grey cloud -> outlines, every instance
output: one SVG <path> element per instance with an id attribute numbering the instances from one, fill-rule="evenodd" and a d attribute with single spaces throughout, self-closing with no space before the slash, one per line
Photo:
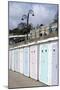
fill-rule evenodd
<path id="1" fill-rule="evenodd" d="M 23 14 L 27 14 L 29 9 L 32 9 L 34 12 L 35 16 L 34 17 L 31 15 L 30 14 L 29 23 L 31 23 L 35 26 L 38 24 L 42 24 L 40 23 L 46 24 L 50 23 L 54 17 L 54 16 L 57 11 L 57 5 L 47 5 L 43 4 L 45 5 L 41 4 L 36 4 L 22 3 L 18 3 L 12 2 L 14 3 L 10 2 L 9 5 L 9 28 L 12 29 L 16 27 L 17 27 L 17 26 L 21 21 L 22 23 L 21 18 Z M 25 21 L 26 21 L 26 20 L 25 19 Z"/>

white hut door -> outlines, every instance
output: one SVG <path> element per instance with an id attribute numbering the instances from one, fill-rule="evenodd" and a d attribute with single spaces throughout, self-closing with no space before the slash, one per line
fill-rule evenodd
<path id="1" fill-rule="evenodd" d="M 37 46 L 31 46 L 30 50 L 31 48 L 30 53 L 30 72 L 31 70 L 30 74 L 32 78 L 37 80 Z"/>
<path id="2" fill-rule="evenodd" d="M 58 43 L 56 41 L 54 44 L 53 42 L 52 49 L 52 85 L 58 85 Z"/>

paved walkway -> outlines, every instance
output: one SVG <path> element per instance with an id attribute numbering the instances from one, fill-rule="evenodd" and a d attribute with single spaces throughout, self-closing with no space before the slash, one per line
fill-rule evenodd
<path id="1" fill-rule="evenodd" d="M 8 88 L 20 88 L 31 87 L 35 87 L 33 86 L 37 87 L 37 86 L 39 87 L 42 86 L 40 87 L 45 86 L 43 87 L 47 86 L 47 85 L 41 82 L 35 80 L 27 77 L 22 74 L 15 72 L 14 72 L 10 70 L 9 71 L 8 79 L 9 77 L 8 85 L 9 83 Z"/>

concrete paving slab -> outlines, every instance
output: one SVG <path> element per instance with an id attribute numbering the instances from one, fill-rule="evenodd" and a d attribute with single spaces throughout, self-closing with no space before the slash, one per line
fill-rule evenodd
<path id="1" fill-rule="evenodd" d="M 9 89 L 12 88 L 10 89 L 15 88 L 25 88 L 38 87 L 44 87 L 49 86 L 39 81 L 37 81 L 31 78 L 27 77 L 20 73 L 9 70 L 8 75 L 8 87 Z"/>

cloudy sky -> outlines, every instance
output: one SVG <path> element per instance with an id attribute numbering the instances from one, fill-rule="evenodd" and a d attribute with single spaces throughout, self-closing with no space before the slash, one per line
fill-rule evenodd
<path id="1" fill-rule="evenodd" d="M 31 8 L 34 12 L 34 16 L 33 17 L 30 13 L 29 22 L 30 23 L 32 23 L 34 27 L 35 26 L 38 24 L 40 25 L 41 23 L 45 25 L 46 24 L 50 23 L 53 19 L 57 11 L 57 5 L 49 4 L 38 4 L 34 3 L 36 4 L 31 3 L 27 3 L 15 2 L 11 2 L 10 0 L 9 5 L 9 29 L 11 29 L 16 28 L 19 23 L 21 22 L 26 22 L 26 18 L 24 21 L 21 20 L 22 16 L 22 15 L 26 14 L 26 16 L 28 12 Z"/>

